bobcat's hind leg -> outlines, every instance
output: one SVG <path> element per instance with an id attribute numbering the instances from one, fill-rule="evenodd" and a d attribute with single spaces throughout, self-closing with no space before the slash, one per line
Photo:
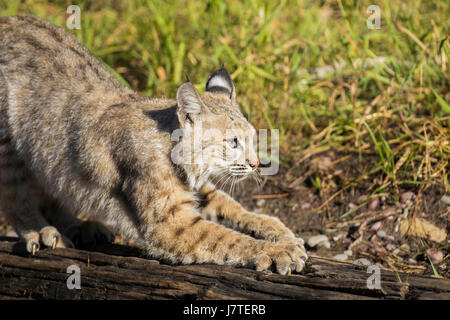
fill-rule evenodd
<path id="1" fill-rule="evenodd" d="M 57 248 L 73 247 L 72 242 L 58 231 L 55 227 L 51 226 L 41 213 L 41 208 L 45 201 L 45 197 L 33 178 L 20 163 L 19 161 L 6 161 L 11 160 L 12 156 L 8 159 L 0 154 L 0 160 L 3 160 L 4 165 L 0 167 L 0 201 L 1 211 L 5 214 L 8 221 L 13 227 L 20 237 L 25 240 L 27 252 L 34 254 L 41 248 L 41 244 L 48 247 Z"/>
<path id="2" fill-rule="evenodd" d="M 45 196 L 32 175 L 26 168 L 22 159 L 17 155 L 11 133 L 8 121 L 8 95 L 6 81 L 0 69 L 0 208 L 8 220 L 21 238 L 25 240 L 27 251 L 33 254 L 37 252 L 40 248 L 41 243 L 51 248 L 74 246 L 69 240 L 59 233 L 57 229 L 51 226 L 42 215 L 40 208 L 45 202 Z"/>
<path id="3" fill-rule="evenodd" d="M 16 210 L 12 211 L 3 207 L 2 210 L 6 215 L 8 220 L 21 238 L 25 240 L 26 244 L 26 250 L 33 255 L 40 250 L 42 244 L 47 247 L 54 248 L 62 248 L 73 247 L 73 243 L 68 238 L 63 235 L 54 227 L 48 224 L 39 211 L 35 210 L 29 210 L 28 206 L 24 205 L 21 207 L 16 207 Z"/>
<path id="4" fill-rule="evenodd" d="M 73 214 L 64 207 L 60 206 L 57 201 L 53 199 L 49 199 L 50 204 L 46 209 L 44 214 L 50 223 L 58 227 L 72 242 L 76 248 L 85 248 L 95 244 L 112 243 L 114 240 L 115 235 L 105 226 L 101 222 L 89 220 L 84 221 L 80 219 L 74 214 Z"/>
<path id="5" fill-rule="evenodd" d="M 82 222 L 78 224 L 74 224 L 64 231 L 67 235 L 73 242 L 77 248 L 83 248 L 91 246 L 96 244 L 113 243 L 115 236 L 105 225 L 100 222 L 87 220 Z"/>

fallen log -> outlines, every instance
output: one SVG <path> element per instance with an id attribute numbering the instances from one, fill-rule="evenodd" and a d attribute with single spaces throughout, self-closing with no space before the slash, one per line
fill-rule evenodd
<path id="1" fill-rule="evenodd" d="M 384 269 L 380 271 L 380 287 L 371 289 L 367 279 L 374 275 L 367 272 L 367 267 L 320 257 L 311 257 L 303 273 L 288 276 L 259 272 L 245 268 L 211 265 L 169 265 L 145 258 L 138 248 L 111 244 L 93 247 L 89 251 L 74 249 L 45 249 L 32 256 L 26 252 L 24 244 L 13 238 L 0 238 L 0 299 L 194 299 L 446 299 L 450 299 L 450 280 L 403 274 L 396 274 Z M 77 266 L 80 271 L 80 289 L 69 289 L 68 283 L 73 272 L 70 266 Z"/>

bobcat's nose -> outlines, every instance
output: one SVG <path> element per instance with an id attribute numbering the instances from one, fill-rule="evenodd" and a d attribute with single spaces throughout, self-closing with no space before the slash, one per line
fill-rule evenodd
<path id="1" fill-rule="evenodd" d="M 256 169 L 259 165 L 259 163 L 260 165 L 259 160 L 255 160 L 257 161 L 251 162 L 249 160 L 249 165 L 254 169 Z"/>

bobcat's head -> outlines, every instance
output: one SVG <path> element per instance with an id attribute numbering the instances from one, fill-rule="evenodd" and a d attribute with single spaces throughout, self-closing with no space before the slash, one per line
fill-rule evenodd
<path id="1" fill-rule="evenodd" d="M 227 70 L 223 67 L 211 74 L 206 83 L 206 90 L 200 95 L 191 83 L 187 82 L 180 86 L 177 93 L 177 115 L 183 135 L 180 145 L 182 149 L 182 166 L 186 171 L 190 186 L 194 189 L 199 189 L 208 179 L 220 186 L 231 182 L 231 185 L 251 175 L 257 177 L 257 169 L 259 162 L 256 152 L 256 131 L 243 115 L 236 101 L 235 87 Z"/>

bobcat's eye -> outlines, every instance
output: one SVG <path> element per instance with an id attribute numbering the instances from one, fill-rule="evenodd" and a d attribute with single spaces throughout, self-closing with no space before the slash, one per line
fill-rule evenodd
<path id="1" fill-rule="evenodd" d="M 231 147 L 232 148 L 234 149 L 238 147 L 238 140 L 235 136 L 235 138 L 229 139 L 227 141 L 228 143 Z"/>

